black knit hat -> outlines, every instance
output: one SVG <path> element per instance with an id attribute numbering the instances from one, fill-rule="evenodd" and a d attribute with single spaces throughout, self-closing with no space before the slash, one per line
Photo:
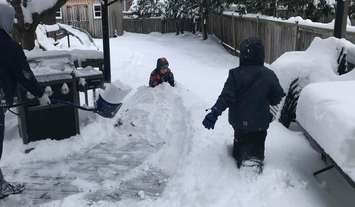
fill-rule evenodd
<path id="1" fill-rule="evenodd" d="M 264 65 L 265 57 L 264 45 L 263 44 L 261 40 L 257 38 L 249 38 L 245 40 L 240 44 L 240 65 Z"/>
<path id="2" fill-rule="evenodd" d="M 169 64 L 166 58 L 164 57 L 160 58 L 157 60 L 157 69 L 160 69 L 165 67 L 169 67 Z"/>

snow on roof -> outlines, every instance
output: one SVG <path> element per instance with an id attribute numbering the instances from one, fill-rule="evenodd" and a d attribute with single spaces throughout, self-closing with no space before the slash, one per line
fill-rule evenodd
<path id="1" fill-rule="evenodd" d="M 354 108 L 355 104 L 355 96 L 352 95 L 355 89 L 355 81 L 343 81 L 341 82 L 324 82 L 311 84 L 304 88 L 300 97 L 297 108 L 297 120 L 303 127 L 337 163 L 354 181 L 355 179 L 355 155 L 354 151 L 355 147 L 355 112 Z"/>

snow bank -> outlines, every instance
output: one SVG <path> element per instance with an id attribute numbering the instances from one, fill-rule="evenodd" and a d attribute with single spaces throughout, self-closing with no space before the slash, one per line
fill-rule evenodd
<path id="1" fill-rule="evenodd" d="M 297 109 L 297 119 L 304 128 L 337 163 L 341 167 L 355 180 L 355 121 L 355 112 L 354 108 L 355 104 L 355 96 L 349 94 L 354 94 L 355 86 L 355 81 L 344 81 L 340 82 L 327 82 L 311 84 L 302 90 Z"/>

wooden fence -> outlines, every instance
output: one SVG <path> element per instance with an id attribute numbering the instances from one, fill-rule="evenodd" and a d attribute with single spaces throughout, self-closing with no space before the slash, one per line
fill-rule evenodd
<path id="1" fill-rule="evenodd" d="M 304 50 L 307 48 L 315 37 L 327 38 L 328 37 L 333 36 L 333 30 L 329 29 L 319 28 L 291 23 L 274 21 L 255 17 L 236 16 L 228 15 L 211 15 L 208 22 L 209 32 L 219 38 L 223 44 L 236 53 L 238 53 L 241 41 L 249 37 L 258 37 L 265 43 L 265 61 L 271 63 L 287 51 Z M 349 31 L 346 35 L 347 39 L 355 43 L 355 33 Z"/>
<path id="2" fill-rule="evenodd" d="M 158 32 L 165 33 L 176 32 L 176 28 L 177 20 L 173 19 L 151 18 L 124 18 L 123 21 L 123 27 L 124 31 L 136 33 L 140 33 L 147 34 L 153 32 Z M 184 19 L 183 22 L 184 31 L 192 31 L 193 27 L 192 21 L 188 19 Z"/>
<path id="3" fill-rule="evenodd" d="M 268 20 L 256 17 L 252 17 L 227 15 L 219 15 L 211 14 L 208 20 L 208 32 L 215 35 L 222 43 L 234 53 L 238 54 L 240 42 L 249 37 L 258 37 L 264 42 L 265 48 L 265 60 L 267 63 L 271 63 L 287 51 L 299 51 L 307 49 L 315 37 L 327 38 L 333 36 L 333 30 L 324 28 L 313 27 L 299 24 Z M 141 18 L 137 19 L 131 18 L 124 18 L 123 23 L 124 31 L 145 34 L 153 32 L 158 32 L 165 33 L 176 32 L 176 26 L 177 20 L 173 19 L 149 18 Z M 184 31 L 192 31 L 194 26 L 191 20 L 187 19 L 184 19 Z M 354 43 L 355 43 L 355 32 L 348 32 L 345 38 Z"/>

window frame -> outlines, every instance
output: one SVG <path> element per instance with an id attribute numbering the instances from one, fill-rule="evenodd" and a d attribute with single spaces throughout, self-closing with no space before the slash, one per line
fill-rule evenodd
<path id="1" fill-rule="evenodd" d="M 62 20 L 63 18 L 63 12 L 62 8 L 58 8 L 60 9 L 56 11 L 55 16 L 56 20 Z M 59 16 L 57 16 L 57 15 L 59 11 Z"/>
<path id="2" fill-rule="evenodd" d="M 97 3 L 94 3 L 93 6 L 93 15 L 94 19 L 101 19 L 102 17 L 102 9 L 101 4 Z M 95 11 L 95 7 L 100 7 L 100 11 Z M 100 12 L 100 16 L 98 16 L 97 17 L 96 12 Z"/>

